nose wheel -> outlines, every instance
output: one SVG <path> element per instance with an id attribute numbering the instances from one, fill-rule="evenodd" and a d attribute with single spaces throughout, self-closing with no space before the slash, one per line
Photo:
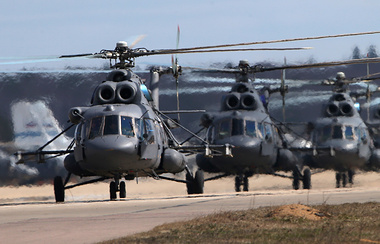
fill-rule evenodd
<path id="1" fill-rule="evenodd" d="M 349 170 L 346 172 L 336 172 L 336 188 L 344 187 L 348 186 L 347 185 L 348 182 L 351 186 L 353 183 L 354 172 L 353 170 Z"/>
<path id="2" fill-rule="evenodd" d="M 115 179 L 117 180 L 111 182 L 110 185 L 110 200 L 116 200 L 117 198 L 117 193 L 119 190 L 119 197 L 122 198 L 126 198 L 126 185 L 124 181 L 123 181 L 119 183 L 119 179 Z"/>
<path id="3" fill-rule="evenodd" d="M 241 186 L 243 186 L 243 191 L 248 191 L 249 186 L 249 182 L 248 177 L 249 176 L 241 174 L 235 177 L 235 190 L 236 192 L 240 192 L 241 190 Z"/>

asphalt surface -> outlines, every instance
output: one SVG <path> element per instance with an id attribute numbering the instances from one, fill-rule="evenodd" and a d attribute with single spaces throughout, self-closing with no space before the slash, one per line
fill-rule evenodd
<path id="1" fill-rule="evenodd" d="M 74 201 L 58 204 L 51 202 L 43 202 L 13 203 L 0 205 L 0 243 L 26 243 L 30 244 L 37 243 L 93 243 L 120 237 L 139 232 L 147 231 L 160 224 L 176 221 L 187 220 L 200 216 L 228 210 L 241 210 L 266 206 L 275 206 L 295 203 L 304 204 L 336 204 L 358 202 L 380 202 L 380 187 L 360 188 L 355 188 L 320 190 L 283 190 L 261 191 L 242 193 L 208 194 L 193 196 L 180 195 L 174 196 L 160 196 L 112 201 L 105 200 L 87 201 Z"/>

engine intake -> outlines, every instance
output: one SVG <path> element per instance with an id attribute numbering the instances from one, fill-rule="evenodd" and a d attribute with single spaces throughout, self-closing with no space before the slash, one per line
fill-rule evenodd
<path id="1" fill-rule="evenodd" d="M 228 94 L 224 99 L 223 105 L 226 110 L 231 110 L 238 109 L 240 106 L 240 94 L 236 93 L 231 93 L 233 94 Z"/>
<path id="2" fill-rule="evenodd" d="M 242 95 L 240 100 L 241 106 L 243 109 L 252 110 L 256 108 L 256 102 L 254 96 L 251 94 L 246 94 Z"/>
<path id="3" fill-rule="evenodd" d="M 95 105 L 100 104 L 104 104 L 111 103 L 115 101 L 115 85 L 111 83 L 101 83 L 95 91 L 94 95 L 93 104 Z"/>
<path id="4" fill-rule="evenodd" d="M 326 112 L 327 116 L 338 116 L 339 114 L 339 108 L 337 103 L 329 103 L 326 108 Z"/>
<path id="5" fill-rule="evenodd" d="M 348 103 L 340 103 L 340 111 L 343 116 L 352 116 L 353 114 L 353 110 L 352 106 Z"/>
<path id="6" fill-rule="evenodd" d="M 132 86 L 133 83 L 123 83 L 125 84 L 120 84 L 117 86 L 116 93 L 116 101 L 121 103 L 125 103 L 127 104 L 133 102 L 137 92 L 136 91 L 135 87 Z"/>

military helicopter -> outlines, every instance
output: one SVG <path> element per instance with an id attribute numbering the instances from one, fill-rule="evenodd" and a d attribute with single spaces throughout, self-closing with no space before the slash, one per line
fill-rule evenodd
<path id="1" fill-rule="evenodd" d="M 354 83 L 362 81 L 362 79 L 347 80 L 343 72 L 338 72 L 335 80 L 331 81 L 325 81 L 324 84 L 334 85 L 333 94 L 323 108 L 321 117 L 309 124 L 312 129 L 311 136 L 311 141 L 313 145 L 313 152 L 304 157 L 305 163 L 312 168 L 333 169 L 336 173 L 336 187 L 346 187 L 347 183 L 353 184 L 353 180 L 354 174 L 357 169 L 367 170 L 374 167 L 379 166 L 380 159 L 379 155 L 380 151 L 375 148 L 367 127 L 360 115 L 360 104 L 354 101 L 360 97 L 369 96 L 372 92 L 368 90 L 360 92 L 349 92 L 348 87 L 349 83 Z"/>
<path id="2" fill-rule="evenodd" d="M 223 45 L 176 49 L 147 50 L 146 48 L 129 48 L 126 42 L 118 42 L 114 50 L 102 50 L 98 53 L 92 54 L 62 55 L 58 58 L 67 58 L 80 57 L 109 59 L 111 67 L 115 69 L 108 75 L 106 80 L 95 89 L 90 107 L 75 107 L 69 110 L 69 117 L 72 125 L 34 152 L 16 152 L 19 163 L 23 163 L 32 157 L 36 157 L 38 162 L 45 162 L 48 155 L 59 156 L 69 154 L 65 157 L 64 164 L 69 173 L 64 182 L 61 176 L 57 176 L 54 180 L 54 186 L 55 198 L 57 202 L 63 202 L 65 189 L 109 179 L 114 179 L 110 184 L 110 200 L 116 199 L 117 191 L 122 199 L 126 196 L 125 183 L 121 179 L 130 180 L 142 176 L 149 176 L 159 179 L 167 179 L 187 183 L 188 187 L 193 188 L 197 181 L 188 169 L 184 155 L 179 151 L 189 149 L 184 146 L 179 147 L 169 129 L 169 123 L 161 118 L 162 114 L 153 104 L 153 98 L 141 78 L 131 71 L 135 64 L 135 58 L 145 56 L 206 52 L 270 50 L 258 48 L 234 49 L 216 49 L 222 47 L 258 44 L 268 42 L 255 42 Z M 45 147 L 62 135 L 76 124 L 75 138 L 66 150 L 46 151 Z M 81 177 L 99 176 L 99 178 L 67 186 L 72 173 Z M 185 181 L 162 176 L 161 173 L 176 173 L 187 170 L 189 177 Z M 212 150 L 220 150 L 220 146 L 205 145 L 198 148 L 206 149 L 206 155 L 214 155 Z M 334 37 L 353 35 L 374 34 L 379 32 L 359 33 L 338 35 Z M 272 41 L 268 43 L 302 40 L 301 38 Z M 222 145 L 226 155 L 230 155 L 230 149 L 228 145 Z M 318 39 L 331 37 L 331 36 L 308 38 L 306 39 Z M 291 50 L 301 50 L 305 48 L 294 48 Z M 191 150 L 197 149 L 197 146 L 191 146 Z M 273 48 L 272 50 L 287 50 Z"/>
<path id="3" fill-rule="evenodd" d="M 235 175 L 235 190 L 240 191 L 243 184 L 243 191 L 248 191 L 248 178 L 256 173 L 271 174 L 284 177 L 293 178 L 293 189 L 299 189 L 299 181 L 302 180 L 304 189 L 311 189 L 311 172 L 309 167 L 316 167 L 309 160 L 303 161 L 307 167 L 302 171 L 304 164 L 296 158 L 292 152 L 302 150 L 310 150 L 304 144 L 295 146 L 288 142 L 285 133 L 272 119 L 267 110 L 269 94 L 278 92 L 282 95 L 283 109 L 284 114 L 285 94 L 288 89 L 285 83 L 285 69 L 293 69 L 319 67 L 372 62 L 378 62 L 378 58 L 369 60 L 352 60 L 336 62 L 330 62 L 301 65 L 286 65 L 278 67 L 264 67 L 260 65 L 250 66 L 248 61 L 242 60 L 236 69 L 201 69 L 202 72 L 219 72 L 236 74 L 237 85 L 236 83 L 227 95 L 223 97 L 221 110 L 217 112 L 204 114 L 201 119 L 201 125 L 207 128 L 207 140 L 211 143 L 229 143 L 235 146 L 232 150 L 234 158 L 206 157 L 201 154 L 197 155 L 198 174 L 203 175 L 203 171 L 211 173 L 223 173 L 207 179 L 200 177 L 202 182 L 221 178 L 230 175 Z M 261 96 L 249 81 L 249 74 L 273 70 L 282 70 L 281 86 L 277 88 L 265 88 L 261 90 Z M 319 167 L 324 169 L 337 168 L 338 166 L 322 159 Z M 348 115 L 353 112 L 354 105 L 346 103 L 343 110 Z M 294 172 L 292 177 L 276 174 L 277 170 Z M 365 130 L 359 122 L 357 130 L 361 130 L 363 135 Z M 370 159 L 376 161 L 376 153 Z M 325 150 L 325 145 L 317 148 Z M 355 93 L 356 97 L 363 95 Z M 369 151 L 372 149 L 364 147 Z M 339 112 L 339 106 L 336 111 Z"/>
<path id="4" fill-rule="evenodd" d="M 278 88 L 272 89 L 268 88 L 262 91 L 262 94 L 254 87 L 248 76 L 250 67 L 248 61 L 241 60 L 237 69 L 208 70 L 214 72 L 236 73 L 236 84 L 232 86 L 231 91 L 222 98 L 221 107 L 220 112 L 206 113 L 201 117 L 201 125 L 207 128 L 206 137 L 208 142 L 212 144 L 227 143 L 234 145 L 233 152 L 233 157 L 209 157 L 202 154 L 197 154 L 196 161 L 198 166 L 197 175 L 203 175 L 203 171 L 211 173 L 221 173 L 218 175 L 207 179 L 201 178 L 201 181 L 208 181 L 217 179 L 231 175 L 235 175 L 235 191 L 240 192 L 243 185 L 243 191 L 248 191 L 249 185 L 248 177 L 258 173 L 263 174 L 274 174 L 278 170 L 289 171 L 302 169 L 302 166 L 292 152 L 286 148 L 283 136 L 277 129 L 272 121 L 267 109 L 267 101 L 269 94 L 276 92 L 285 93 L 288 89 L 283 85 Z M 310 189 L 310 174 L 304 172 L 304 188 Z"/>

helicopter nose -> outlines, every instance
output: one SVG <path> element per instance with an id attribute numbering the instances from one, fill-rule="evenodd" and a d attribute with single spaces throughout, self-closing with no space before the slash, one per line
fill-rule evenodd
<path id="1" fill-rule="evenodd" d="M 135 138 L 129 138 L 124 136 L 116 135 L 107 135 L 109 136 L 98 137 L 94 139 L 90 140 L 85 143 L 85 153 L 86 161 L 90 162 L 94 165 L 106 165 L 112 169 L 112 165 L 120 165 L 122 162 L 134 160 L 138 160 L 138 140 Z"/>
<path id="2" fill-rule="evenodd" d="M 261 140 L 257 138 L 235 138 L 229 143 L 232 145 L 234 145 L 233 151 L 234 157 L 240 155 L 249 155 L 253 156 L 260 153 L 261 144 Z"/>

